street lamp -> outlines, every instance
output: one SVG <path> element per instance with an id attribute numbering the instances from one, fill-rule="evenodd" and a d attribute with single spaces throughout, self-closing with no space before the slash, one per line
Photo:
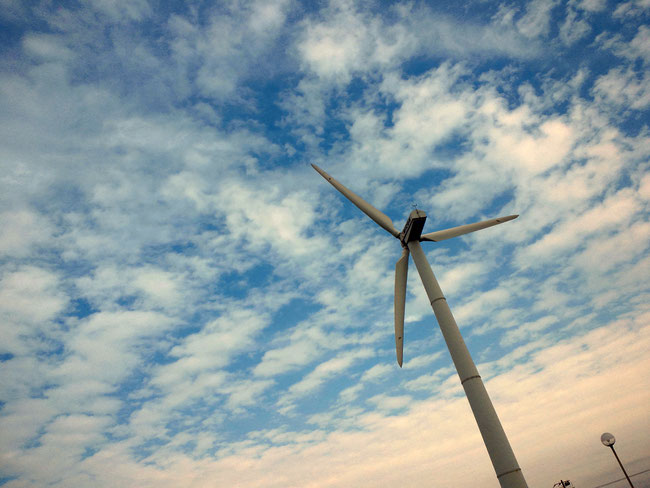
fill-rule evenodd
<path id="1" fill-rule="evenodd" d="M 631 481 L 620 460 L 614 448 L 615 438 L 611 433 L 606 433 L 601 434 L 601 441 L 605 446 L 610 447 L 624 474 L 628 482 L 632 488 L 635 488 Z"/>
<path id="2" fill-rule="evenodd" d="M 560 480 L 560 482 L 553 485 L 553 488 L 574 488 L 574 486 L 571 482 L 570 480 Z"/>

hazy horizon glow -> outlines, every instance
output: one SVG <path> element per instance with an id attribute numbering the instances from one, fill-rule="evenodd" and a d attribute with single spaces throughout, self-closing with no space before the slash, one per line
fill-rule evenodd
<path id="1" fill-rule="evenodd" d="M 409 267 L 403 369 L 396 365 L 393 332 L 393 274 L 400 244 L 336 192 L 308 164 L 317 164 L 389 216 L 400 230 L 415 203 L 429 215 L 424 233 L 514 213 L 519 219 L 466 236 L 423 246 L 480 371 L 531 488 L 570 479 L 577 488 L 591 488 L 620 478 L 620 470 L 599 436 L 607 430 L 617 437 L 616 449 L 631 474 L 650 468 L 650 292 L 650 191 L 648 109 L 650 105 L 649 1 L 561 0 L 440 5 L 433 2 L 243 1 L 222 3 L 95 0 L 64 2 L 0 0 L 0 165 L 0 487 L 157 487 L 322 488 L 404 486 L 498 487 L 498 483 L 414 266 Z M 650 472 L 636 478 L 637 487 L 650 487 Z"/>

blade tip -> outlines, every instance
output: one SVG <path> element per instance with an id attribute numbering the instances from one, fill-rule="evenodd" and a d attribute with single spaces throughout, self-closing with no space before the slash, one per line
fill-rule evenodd
<path id="1" fill-rule="evenodd" d="M 330 175 L 314 163 L 310 163 L 314 170 L 318 172 L 322 177 L 331 182 L 332 179 Z"/>
<path id="2" fill-rule="evenodd" d="M 515 219 L 519 217 L 519 214 L 515 214 L 513 215 L 506 216 L 504 217 L 500 217 L 496 219 L 496 222 L 499 223 L 504 223 Z"/>

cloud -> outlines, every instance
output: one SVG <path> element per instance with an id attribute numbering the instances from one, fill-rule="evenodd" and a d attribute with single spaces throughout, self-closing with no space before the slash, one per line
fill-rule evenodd
<path id="1" fill-rule="evenodd" d="M 503 22 L 485 25 L 460 21 L 422 6 L 410 7 L 405 5 L 393 7 L 387 16 L 377 16 L 345 1 L 332 1 L 320 16 L 306 20 L 303 24 L 303 31 L 298 47 L 301 59 L 319 77 L 345 84 L 356 73 L 364 73 L 382 67 L 392 67 L 413 56 L 441 57 L 447 55 L 460 58 L 470 56 L 499 56 L 508 55 L 527 57 L 536 55 L 537 47 L 527 42 L 526 37 L 536 37 L 530 30 L 544 31 L 544 22 L 548 23 L 547 2 L 538 2 L 534 12 L 521 19 L 518 30 L 527 36 L 523 38 L 513 27 Z"/>
<path id="2" fill-rule="evenodd" d="M 261 243 L 268 242 L 282 252 L 304 254 L 311 250 L 315 246 L 323 246 L 323 240 L 316 237 L 311 239 L 304 237 L 305 232 L 313 223 L 315 216 L 308 204 L 307 194 L 295 193 L 279 196 L 279 188 L 269 188 L 269 199 L 260 201 L 253 190 L 240 185 L 236 182 L 229 182 L 218 196 L 219 201 L 226 218 L 226 224 L 234 238 L 240 238 L 245 236 L 255 248 Z"/>
<path id="3" fill-rule="evenodd" d="M 518 20 L 516 24 L 519 31 L 525 36 L 529 38 L 533 38 L 543 36 L 548 34 L 550 23 L 552 10 L 559 3 L 555 0 L 534 0 L 527 5 L 525 14 Z"/>
<path id="4" fill-rule="evenodd" d="M 114 22 L 136 21 L 141 20 L 152 13 L 151 8 L 147 0 L 137 0 L 134 2 L 125 3 L 118 0 L 91 0 L 93 1 L 87 2 L 89 6 L 106 15 Z"/>
<path id="5" fill-rule="evenodd" d="M 232 97 L 239 97 L 245 95 L 241 91 L 242 82 L 259 77 L 261 71 L 274 71 L 278 66 L 278 62 L 274 66 L 269 63 L 265 56 L 278 39 L 286 19 L 289 2 L 282 0 L 271 2 L 248 2 L 244 4 L 207 9 L 207 16 L 201 18 L 195 10 L 188 16 L 172 15 L 167 22 L 167 27 L 171 36 L 169 43 L 175 65 L 173 68 L 179 72 L 180 78 L 186 77 L 185 83 L 189 82 L 194 85 L 201 95 L 213 100 L 222 101 Z M 281 60 L 283 64 L 288 64 L 286 60 Z"/>
<path id="6" fill-rule="evenodd" d="M 507 304 L 511 296 L 506 289 L 500 288 L 495 288 L 485 292 L 481 292 L 469 298 L 464 304 L 459 307 L 455 307 L 454 315 L 460 324 L 467 325 L 483 317 L 495 308 Z"/>
<path id="7" fill-rule="evenodd" d="M 451 367 L 444 367 L 437 370 L 433 373 L 426 373 L 419 376 L 415 379 L 404 382 L 404 387 L 406 390 L 417 391 L 419 390 L 424 391 L 436 391 L 442 389 L 444 383 L 446 383 L 449 378 L 455 378 L 453 370 Z"/>
<path id="8" fill-rule="evenodd" d="M 570 45 L 587 36 L 591 32 L 591 27 L 587 21 L 578 17 L 577 11 L 573 8 L 567 7 L 567 13 L 564 22 L 560 28 L 560 38 L 565 44 Z"/>
<path id="9" fill-rule="evenodd" d="M 625 454 L 628 464 L 644 458 L 643 437 L 637 427 L 648 421 L 645 406 L 648 398 L 638 392 L 648 390 L 642 371 L 648 367 L 644 353 L 648 346 L 648 331 L 640 315 L 637 322 L 625 320 L 546 348 L 515 369 L 498 375 L 487 382 L 528 482 L 541 485 L 552 483 L 560 473 L 569 473 L 574 484 L 591 485 L 602 479 L 604 452 L 599 440 L 600 431 L 613 430 L 621 441 L 625 439 Z M 439 399 L 410 402 L 405 412 L 390 417 L 378 412 L 364 414 L 359 420 L 362 430 L 330 432 L 323 437 L 273 436 L 278 444 L 259 449 L 257 444 L 249 442 L 216 462 L 196 461 L 181 455 L 174 458 L 168 466 L 175 475 L 158 480 L 159 485 L 173 485 L 178 477 L 192 477 L 198 486 L 206 485 L 218 473 L 223 482 L 238 482 L 242 486 L 254 486 L 262 478 L 266 486 L 279 486 L 307 479 L 315 486 L 372 486 L 398 478 L 407 486 L 414 486 L 422 476 L 433 471 L 439 473 L 443 482 L 461 486 L 494 483 L 494 476 L 465 399 L 460 397 L 450 402 Z M 598 419 L 597 423 L 584 424 L 585 412 Z M 131 469 L 128 462 L 115 476 Z M 624 421 L 620 415 L 621 411 L 627 411 Z M 282 439 L 294 441 L 288 445 Z"/>
<path id="10" fill-rule="evenodd" d="M 643 25 L 638 28 L 634 37 L 630 41 L 626 42 L 621 35 L 612 35 L 608 33 L 602 33 L 596 39 L 596 44 L 601 46 L 605 49 L 611 50 L 619 56 L 631 61 L 641 60 L 646 65 L 650 59 L 650 45 L 649 34 L 650 30 L 647 26 Z"/>
<path id="11" fill-rule="evenodd" d="M 148 339 L 161 335 L 176 324 L 175 320 L 160 313 L 139 311 L 120 311 L 118 312 L 98 312 L 81 321 L 70 331 L 65 360 L 51 373 L 53 377 L 65 382 L 75 379 L 79 381 L 92 378 L 100 381 L 104 381 L 116 388 L 119 383 L 139 366 L 142 366 L 142 354 L 146 352 L 145 340 L 148 344 Z M 156 345 L 150 344 L 154 351 Z"/>
<path id="12" fill-rule="evenodd" d="M 5 319 L 17 323 L 26 323 L 30 325 L 41 324 L 55 318 L 64 308 L 67 303 L 67 298 L 58 288 L 59 280 L 56 275 L 44 269 L 33 266 L 25 266 L 4 275 L 0 287 L 0 305 Z"/>
<path id="13" fill-rule="evenodd" d="M 441 357 L 443 353 L 442 351 L 432 354 L 426 354 L 414 357 L 406 361 L 404 367 L 411 368 L 420 368 L 431 363 Z"/>
<path id="14" fill-rule="evenodd" d="M 135 300 L 143 309 L 158 310 L 165 309 L 173 311 L 178 310 L 186 296 L 186 292 L 182 292 L 185 282 L 182 275 L 150 266 L 121 268 L 107 266 L 96 269 L 93 273 L 78 279 L 76 284 L 84 296 L 97 306 L 103 309 L 121 308 L 121 302 Z"/>
<path id="15" fill-rule="evenodd" d="M 84 454 L 86 447 L 95 445 L 102 437 L 102 431 L 109 419 L 96 416 L 82 415 L 64 415 L 56 418 L 47 426 L 37 446 L 22 452 L 20 458 L 13 460 L 10 467 L 23 469 L 40 461 L 40 470 L 32 471 L 29 477 L 29 482 L 39 484 L 54 482 L 60 482 L 70 471 L 75 469 L 79 460 Z M 58 462 L 48 462 L 55 457 Z"/>
<path id="16" fill-rule="evenodd" d="M 382 364 L 378 364 L 365 371 L 360 381 L 362 382 L 367 381 L 377 381 L 385 375 L 390 371 L 394 369 L 394 365 Z"/>
<path id="17" fill-rule="evenodd" d="M 405 368 L 395 366 L 392 315 L 393 271 L 400 247 L 310 169 L 307 161 L 317 162 L 401 225 L 414 201 L 429 212 L 432 230 L 511 213 L 522 214 L 515 222 L 426 248 L 531 485 L 553 485 L 559 472 L 569 474 L 578 486 L 596 485 L 614 473 L 601 459 L 600 432 L 613 429 L 632 467 L 647 462 L 642 426 L 647 424 L 647 328 L 648 224 L 647 132 L 643 125 L 647 47 L 642 2 L 622 3 L 607 13 L 601 1 L 535 1 L 522 5 L 474 3 L 468 10 L 402 3 L 386 9 L 340 1 L 308 6 L 284 1 L 154 8 L 147 2 L 94 1 L 72 6 L 21 6 L 4 0 L 1 16 L 9 23 L 0 82 L 1 229 L 0 312 L 3 341 L 0 352 L 0 449 L 7 486 L 164 486 L 221 484 L 243 486 L 418 486 L 435 471 L 443 484 L 472 487 L 496 482 L 440 334 L 431 335 L 431 307 L 411 269 Z"/>
<path id="18" fill-rule="evenodd" d="M 646 72 L 639 76 L 631 69 L 627 69 L 615 68 L 599 78 L 594 87 L 594 94 L 602 103 L 612 105 L 618 107 L 627 107 L 637 110 L 644 110 L 650 103 L 650 95 L 647 89 L 648 83 L 648 76 Z"/>
<path id="19" fill-rule="evenodd" d="M 0 253 L 6 255 L 18 257 L 30 255 L 34 246 L 46 244 L 52 237 L 53 229 L 50 223 L 41 215 L 26 209 L 10 212 L 4 212 L 0 215 L 0 219 L 3 223 L 3 231 L 0 237 Z"/>
<path id="20" fill-rule="evenodd" d="M 626 18 L 624 17 L 633 18 L 640 14 L 642 15 L 647 8 L 647 4 L 646 0 L 633 0 L 631 1 L 623 2 L 619 5 L 618 5 L 613 14 L 614 18 Z"/>
<path id="21" fill-rule="evenodd" d="M 24 37 L 22 41 L 23 45 L 23 50 L 30 55 L 45 61 L 67 61 L 73 57 L 73 52 L 64 45 L 62 37 L 51 35 L 29 35 Z"/>
<path id="22" fill-rule="evenodd" d="M 226 407 L 234 410 L 239 409 L 242 407 L 249 406 L 256 404 L 259 400 L 260 395 L 269 388 L 274 385 L 274 381 L 269 380 L 251 381 L 239 382 L 231 388 L 224 388 L 222 391 L 230 395 L 226 403 Z"/>
<path id="23" fill-rule="evenodd" d="M 315 357 L 318 350 L 317 341 L 312 341 L 308 339 L 294 341 L 288 346 L 268 350 L 264 355 L 261 362 L 254 369 L 255 374 L 261 376 L 273 376 L 309 363 Z"/>
<path id="24" fill-rule="evenodd" d="M 550 259 L 558 259 L 559 255 L 574 252 L 590 242 L 590 237 L 600 237 L 601 241 L 605 240 L 612 232 L 629 226 L 634 216 L 642 209 L 642 205 L 631 188 L 625 188 L 580 215 L 569 215 L 550 232 L 520 252 L 518 258 L 522 265 L 537 267 L 545 264 Z"/>
<path id="25" fill-rule="evenodd" d="M 369 398 L 367 401 L 375 404 L 380 412 L 400 410 L 406 407 L 411 403 L 412 399 L 411 397 L 405 395 L 403 396 L 390 396 L 382 394 Z"/>
<path id="26" fill-rule="evenodd" d="M 623 233 L 617 235 L 610 239 L 593 244 L 576 258 L 576 264 L 587 269 L 597 264 L 598 271 L 605 271 L 630 261 L 634 260 L 646 251 L 650 229 L 650 225 L 640 222 L 633 225 Z"/>
<path id="27" fill-rule="evenodd" d="M 537 338 L 543 333 L 543 331 L 558 322 L 558 318 L 552 315 L 545 316 L 533 322 L 520 324 L 514 329 L 509 330 L 502 339 L 502 345 L 509 346 L 526 339 Z"/>
<path id="28" fill-rule="evenodd" d="M 603 0 L 582 0 L 577 4 L 578 8 L 591 12 L 595 12 L 602 11 L 606 6 L 606 2 Z"/>
<path id="29" fill-rule="evenodd" d="M 305 39 L 300 48 L 302 56 L 314 71 L 321 76 L 334 77 L 347 76 L 349 71 L 356 70 L 362 58 L 367 54 L 363 52 L 364 47 L 361 43 L 367 38 L 366 27 L 355 16 L 349 5 L 345 5 L 329 25 L 318 24 L 306 26 Z"/>
<path id="30" fill-rule="evenodd" d="M 343 353 L 318 365 L 300 381 L 292 385 L 288 390 L 291 397 L 298 398 L 307 394 L 320 386 L 330 378 L 339 374 L 344 370 L 350 367 L 355 361 L 370 357 L 373 352 L 369 349 L 363 349 L 358 351 L 352 351 Z M 286 403 L 286 397 L 282 400 L 282 404 Z"/>

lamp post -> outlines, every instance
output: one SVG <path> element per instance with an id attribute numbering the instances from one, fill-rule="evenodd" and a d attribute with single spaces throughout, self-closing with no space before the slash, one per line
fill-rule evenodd
<path id="1" fill-rule="evenodd" d="M 606 433 L 601 434 L 601 441 L 605 446 L 610 447 L 628 482 L 631 488 L 635 488 L 631 481 L 620 460 L 614 448 L 615 438 L 611 433 Z"/>
<path id="2" fill-rule="evenodd" d="M 554 484 L 553 487 L 554 488 L 574 488 L 574 485 L 570 483 L 572 482 L 569 480 L 563 481 L 565 480 L 560 480 L 560 482 Z"/>

